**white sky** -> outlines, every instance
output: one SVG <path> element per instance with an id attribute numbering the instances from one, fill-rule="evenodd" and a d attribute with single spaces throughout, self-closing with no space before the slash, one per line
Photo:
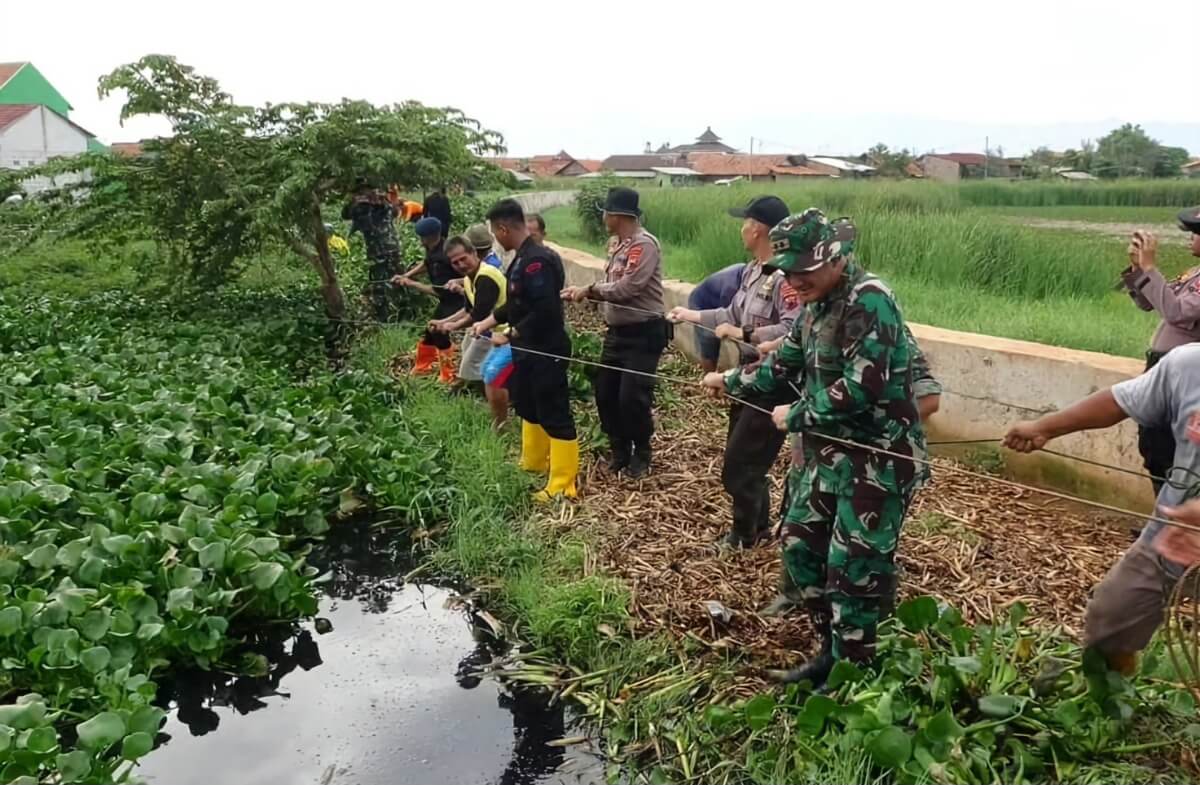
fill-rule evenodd
<path id="1" fill-rule="evenodd" d="M 135 140 L 163 130 L 156 122 L 118 123 L 119 101 L 96 99 L 95 81 L 114 67 L 151 52 L 172 54 L 218 80 L 239 102 L 334 100 L 346 96 L 384 103 L 407 99 L 457 107 L 505 135 L 511 155 L 550 153 L 562 148 L 579 158 L 641 152 L 645 142 L 687 143 L 709 125 L 729 143 L 744 150 L 756 136 L 756 152 L 859 153 L 875 142 L 925 151 L 982 151 L 985 137 L 1015 155 L 1043 143 L 1061 150 L 1131 120 L 1165 142 L 1200 153 L 1200 107 L 1193 91 L 1200 77 L 1195 0 L 1012 0 L 986 4 L 973 0 L 844 0 L 822 6 L 800 0 L 701 5 L 697 1 L 583 2 L 560 0 L 317 3 L 211 0 L 199 4 L 127 0 L 114 6 L 62 4 L 62 18 L 51 18 L 52 6 L 32 0 L 0 0 L 0 61 L 31 60 L 75 107 L 72 118 L 107 142 Z"/>

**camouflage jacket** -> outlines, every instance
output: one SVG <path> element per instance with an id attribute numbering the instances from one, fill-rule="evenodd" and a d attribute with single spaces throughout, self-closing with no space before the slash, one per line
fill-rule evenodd
<path id="1" fill-rule="evenodd" d="M 359 197 L 343 208 L 342 218 L 351 222 L 351 234 L 356 231 L 361 233 L 365 241 L 367 256 L 370 261 L 393 260 L 399 256 L 399 244 L 394 224 L 395 212 L 392 206 L 381 198 L 374 197 L 364 199 Z"/>
<path id="2" fill-rule="evenodd" d="M 838 494 L 858 493 L 871 486 L 885 493 L 908 495 L 925 480 L 928 468 L 913 461 L 821 439 L 822 434 L 869 445 L 919 459 L 926 459 L 925 438 L 913 396 L 913 345 L 891 289 L 851 259 L 844 272 L 842 281 L 824 300 L 808 305 L 779 349 L 757 364 L 726 373 L 726 387 L 731 396 L 768 392 L 793 383 L 801 395 L 788 414 L 788 431 L 803 433 L 804 470 L 814 471 L 819 489 Z"/>

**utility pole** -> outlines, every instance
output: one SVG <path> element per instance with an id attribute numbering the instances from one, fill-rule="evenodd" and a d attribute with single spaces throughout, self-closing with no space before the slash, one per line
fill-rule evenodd
<path id="1" fill-rule="evenodd" d="M 754 139 L 753 135 L 750 139 L 749 152 L 750 157 L 751 155 L 751 160 L 748 161 L 748 182 L 752 182 L 753 174 L 753 164 L 752 160 L 754 143 Z"/>

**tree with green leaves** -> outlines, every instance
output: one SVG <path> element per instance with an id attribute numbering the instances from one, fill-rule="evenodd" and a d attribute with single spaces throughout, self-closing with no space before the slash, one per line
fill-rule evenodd
<path id="1" fill-rule="evenodd" d="M 95 153 L 49 163 L 39 171 L 25 170 L 24 176 L 86 170 L 86 187 L 63 185 L 42 193 L 30 207 L 54 217 L 60 233 L 92 239 L 148 237 L 177 273 L 201 285 L 216 285 L 229 279 L 267 247 L 285 247 L 310 264 L 316 272 L 327 311 L 335 319 L 345 315 L 345 299 L 328 246 L 323 210 L 349 199 L 361 177 L 381 186 L 393 183 L 416 189 L 488 176 L 480 157 L 502 151 L 502 138 L 455 109 L 427 107 L 413 100 L 384 107 L 353 99 L 335 103 L 284 103 L 253 107 L 238 104 L 212 79 L 166 55 L 150 55 L 118 68 L 100 80 L 101 98 L 121 90 L 126 96 L 120 119 L 147 116 L 166 118 L 172 134 L 145 142 L 141 156 L 130 159 Z"/>
<path id="2" fill-rule="evenodd" d="M 1181 166 L 1189 160 L 1186 149 L 1166 146 L 1148 135 L 1140 125 L 1126 123 L 1098 141 L 1094 173 L 1103 177 L 1179 177 Z"/>
<path id="3" fill-rule="evenodd" d="M 1092 172 L 1096 156 L 1096 145 L 1091 139 L 1082 139 L 1078 149 L 1071 148 L 1063 152 L 1060 165 L 1077 171 Z"/>
<path id="4" fill-rule="evenodd" d="M 894 177 L 903 178 L 908 176 L 907 168 L 915 159 L 912 153 L 907 148 L 894 151 L 890 150 L 886 144 L 878 143 L 867 151 L 866 157 L 870 164 L 876 168 L 879 175 L 887 177 Z"/>

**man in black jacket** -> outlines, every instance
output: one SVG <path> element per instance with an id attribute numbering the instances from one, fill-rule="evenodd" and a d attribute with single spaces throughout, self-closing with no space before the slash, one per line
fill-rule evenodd
<path id="1" fill-rule="evenodd" d="M 567 366 L 572 347 L 565 326 L 561 293 L 566 279 L 559 254 L 537 243 L 530 235 L 523 210 L 516 200 L 504 199 L 496 203 L 487 214 L 494 237 L 505 250 L 517 252 L 507 271 L 506 302 L 488 319 L 474 326 L 478 336 L 502 322 L 510 325 L 507 334 L 493 333 L 492 344 L 499 346 L 512 342 L 514 368 L 509 384 L 515 410 L 523 421 L 521 467 L 530 471 L 549 471 L 548 485 L 534 496 L 539 501 L 548 501 L 557 496 L 575 497 L 579 462 L 577 434 L 570 406 Z"/>
<path id="2" fill-rule="evenodd" d="M 423 207 L 423 216 L 437 218 L 441 223 L 444 235 L 448 235 L 452 231 L 452 211 L 450 201 L 446 195 L 444 187 L 439 187 L 426 197 Z"/>

